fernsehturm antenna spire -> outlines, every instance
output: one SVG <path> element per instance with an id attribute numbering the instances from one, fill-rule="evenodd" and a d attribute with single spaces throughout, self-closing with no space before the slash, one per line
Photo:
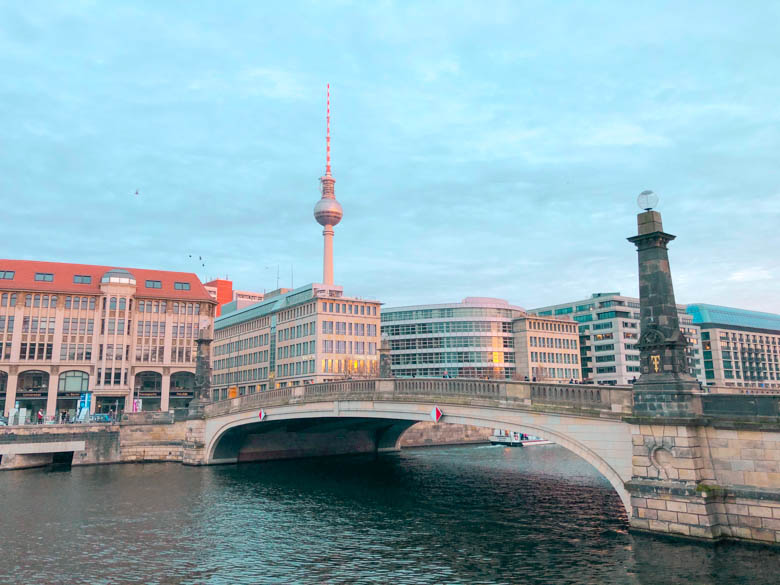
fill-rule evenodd
<path id="1" fill-rule="evenodd" d="M 328 83 L 327 88 L 326 126 L 326 168 L 325 175 L 320 178 L 321 184 L 321 199 L 314 207 L 314 215 L 317 222 L 323 226 L 324 247 L 323 268 L 323 284 L 334 285 L 333 270 L 333 238 L 334 234 L 333 227 L 339 223 L 343 216 L 342 207 L 335 198 L 335 180 L 331 174 L 330 143 L 330 92 Z"/>

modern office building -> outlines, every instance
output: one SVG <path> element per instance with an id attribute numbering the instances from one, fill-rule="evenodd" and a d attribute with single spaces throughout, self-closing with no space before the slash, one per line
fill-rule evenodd
<path id="1" fill-rule="evenodd" d="M 441 377 L 491 379 L 544 379 L 554 381 L 567 381 L 580 378 L 576 324 L 568 318 L 530 317 L 522 307 L 510 305 L 506 300 L 480 297 L 469 297 L 458 303 L 426 305 L 385 308 L 382 312 L 382 336 L 389 341 L 392 373 L 398 377 Z"/>
<path id="2" fill-rule="evenodd" d="M 735 387 L 780 389 L 780 315 L 705 304 L 692 304 L 687 306 L 687 312 L 701 331 L 705 379 L 708 385 Z"/>
<path id="3" fill-rule="evenodd" d="M 328 93 L 326 152 L 326 173 L 321 179 L 321 197 L 314 209 L 315 220 L 324 227 L 323 284 L 307 284 L 293 290 L 281 289 L 267 293 L 263 301 L 241 309 L 236 301 L 222 306 L 222 316 L 215 321 L 215 337 L 212 352 L 212 391 L 215 399 L 285 387 L 357 377 L 376 377 L 378 373 L 380 302 L 344 296 L 342 287 L 333 284 L 333 228 L 343 217 L 342 207 L 335 198 L 335 179 L 331 173 L 330 148 L 330 114 Z"/>
<path id="4" fill-rule="evenodd" d="M 233 386 L 237 396 L 276 388 L 349 378 L 377 376 L 380 309 L 380 302 L 343 296 L 342 287 L 310 284 L 295 289 L 268 293 L 264 301 L 234 312 L 228 312 L 229 305 L 223 308 L 225 313 L 215 321 L 215 336 L 212 352 L 213 373 L 212 384 L 215 399 L 228 397 Z"/>
<path id="5" fill-rule="evenodd" d="M 90 394 L 92 411 L 132 410 L 133 400 L 143 410 L 162 410 L 187 405 L 192 397 L 198 329 L 212 324 L 215 304 L 195 274 L 142 269 L 19 260 L 0 260 L 0 405 L 6 416 L 13 407 L 24 408 L 28 414 L 44 411 L 49 420 L 66 412 L 72 417 L 81 394 Z"/>
<path id="6" fill-rule="evenodd" d="M 578 323 L 581 366 L 583 379 L 603 384 L 627 384 L 640 375 L 639 351 L 636 347 L 640 333 L 640 322 L 639 299 L 611 293 L 594 293 L 590 298 L 533 309 L 529 313 L 541 316 L 568 316 Z M 699 326 L 693 324 L 693 317 L 685 312 L 685 306 L 678 305 L 681 331 L 689 342 L 688 359 L 691 374 L 703 382 L 704 378 L 702 366 L 701 342 Z"/>

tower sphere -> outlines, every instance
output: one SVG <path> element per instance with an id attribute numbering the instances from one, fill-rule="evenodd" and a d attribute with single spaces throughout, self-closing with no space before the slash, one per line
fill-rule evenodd
<path id="1" fill-rule="evenodd" d="M 314 216 L 316 220 L 320 225 L 325 226 L 327 225 L 334 226 L 339 223 L 343 216 L 342 206 L 337 200 L 323 197 L 314 207 Z"/>

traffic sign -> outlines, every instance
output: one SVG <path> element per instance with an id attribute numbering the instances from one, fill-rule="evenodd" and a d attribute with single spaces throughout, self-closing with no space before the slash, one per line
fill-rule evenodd
<path id="1" fill-rule="evenodd" d="M 266 417 L 266 413 L 264 409 L 261 409 L 259 412 L 258 416 L 260 421 L 263 422 Z"/>
<path id="2" fill-rule="evenodd" d="M 441 418 L 443 416 L 443 412 L 441 410 L 438 406 L 434 406 L 434 407 L 430 413 L 430 415 L 433 421 L 437 423 Z"/>

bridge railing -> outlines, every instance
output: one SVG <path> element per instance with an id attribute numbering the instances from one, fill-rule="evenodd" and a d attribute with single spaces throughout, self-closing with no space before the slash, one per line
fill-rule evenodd
<path id="1" fill-rule="evenodd" d="M 605 412 L 618 414 L 631 412 L 632 398 L 631 387 L 488 380 L 419 378 L 421 379 L 376 379 L 340 381 L 282 388 L 215 402 L 206 406 L 206 413 L 208 417 L 271 406 L 331 400 L 337 397 L 376 400 L 422 398 L 426 397 L 479 400 L 506 402 L 510 401 L 526 407 L 538 407 L 553 406 L 569 411 Z"/>

